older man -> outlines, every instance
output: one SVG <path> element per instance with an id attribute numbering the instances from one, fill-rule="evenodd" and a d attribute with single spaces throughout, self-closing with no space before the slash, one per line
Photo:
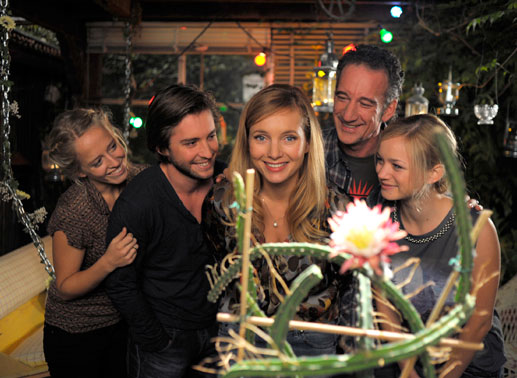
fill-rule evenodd
<path id="1" fill-rule="evenodd" d="M 329 186 L 347 194 L 353 198 L 366 198 L 370 192 L 378 183 L 374 162 L 374 156 L 378 137 L 384 123 L 388 121 L 395 115 L 399 97 L 401 93 L 404 76 L 400 62 L 396 56 L 390 52 L 375 46 L 365 45 L 358 45 L 355 51 L 349 51 L 340 59 L 337 69 L 337 82 L 335 94 L 333 115 L 335 128 L 328 129 L 324 132 L 327 179 Z"/>

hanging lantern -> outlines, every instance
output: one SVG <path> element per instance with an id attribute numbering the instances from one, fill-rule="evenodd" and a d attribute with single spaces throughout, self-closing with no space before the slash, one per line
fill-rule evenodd
<path id="1" fill-rule="evenodd" d="M 42 168 L 46 173 L 44 177 L 46 181 L 57 182 L 61 182 L 65 179 L 63 174 L 59 166 L 50 159 L 49 154 L 49 150 L 44 149 L 42 153 Z"/>
<path id="2" fill-rule="evenodd" d="M 507 118 L 505 131 L 503 143 L 503 152 L 505 157 L 517 158 L 517 121 L 514 121 Z"/>
<path id="3" fill-rule="evenodd" d="M 443 82 L 438 82 L 439 100 L 444 106 L 437 109 L 437 114 L 440 115 L 456 116 L 459 114 L 459 110 L 456 108 L 454 106 L 459 98 L 459 91 L 461 87 L 461 83 L 454 83 L 452 80 L 452 68 L 449 69 L 448 79 Z"/>
<path id="4" fill-rule="evenodd" d="M 477 125 L 490 125 L 494 123 L 493 119 L 494 119 L 498 112 L 498 105 L 496 104 L 491 105 L 487 104 L 481 105 L 474 105 L 474 113 L 478 119 Z"/>
<path id="5" fill-rule="evenodd" d="M 324 112 L 332 112 L 333 108 L 334 94 L 336 83 L 336 70 L 338 63 L 338 59 L 334 52 L 334 44 L 332 40 L 332 35 L 326 42 L 325 52 L 321 56 L 317 67 L 313 68 L 313 93 L 312 104 L 315 111 Z"/>
<path id="6" fill-rule="evenodd" d="M 428 114 L 428 106 L 429 102 L 427 98 L 423 96 L 425 90 L 420 82 L 414 86 L 412 90 L 413 95 L 406 101 L 405 113 L 405 117 L 408 117 L 412 115 L 423 114 Z"/>

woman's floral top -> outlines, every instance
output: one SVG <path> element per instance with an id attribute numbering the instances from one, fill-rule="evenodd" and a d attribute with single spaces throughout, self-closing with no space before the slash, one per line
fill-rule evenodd
<path id="1" fill-rule="evenodd" d="M 337 323 L 351 325 L 355 316 L 355 292 L 356 288 L 355 279 L 352 274 L 338 275 L 339 267 L 324 260 L 303 256 L 271 256 L 274 267 L 289 288 L 294 279 L 311 264 L 315 264 L 320 267 L 324 277 L 320 283 L 311 289 L 310 293 L 300 306 L 295 316 L 295 320 L 300 320 L 327 323 Z M 227 217 L 224 212 L 222 201 L 225 191 L 231 189 L 228 181 L 215 185 L 210 204 L 203 217 L 207 237 L 213 245 L 219 256 L 219 261 L 229 253 L 235 253 L 236 246 L 235 227 L 229 224 Z M 266 259 L 262 257 L 253 261 L 255 281 L 257 285 L 259 306 L 266 316 L 274 316 L 281 302 L 276 293 L 284 296 L 285 292 L 282 286 L 271 273 Z M 330 231 L 327 220 L 334 211 L 343 209 L 348 200 L 330 190 L 326 206 L 326 212 L 322 219 L 315 219 L 328 234 Z M 240 300 L 240 293 L 234 281 L 226 290 L 220 302 L 219 311 L 238 314 L 238 308 Z M 254 229 L 253 234 L 258 243 L 265 243 L 264 236 Z M 340 306 L 343 297 L 347 298 L 344 306 Z M 324 238 L 320 243 L 327 244 L 328 239 Z M 285 242 L 294 242 L 290 237 Z"/>

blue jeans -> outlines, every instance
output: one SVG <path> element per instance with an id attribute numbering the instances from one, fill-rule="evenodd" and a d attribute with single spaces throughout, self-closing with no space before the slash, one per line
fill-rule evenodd
<path id="1" fill-rule="evenodd" d="M 130 340 L 128 348 L 128 376 L 131 378 L 176 378 L 187 377 L 191 378 L 206 377 L 215 377 L 215 375 L 205 373 L 192 369 L 192 366 L 198 364 L 206 357 L 214 357 L 216 354 L 214 343 L 210 340 L 217 335 L 217 324 L 209 328 L 194 330 L 166 329 L 170 339 L 169 345 L 163 350 L 156 352 L 151 352 L 143 350 L 139 345 Z"/>
<path id="2" fill-rule="evenodd" d="M 291 346 L 294 352 L 297 357 L 306 356 L 317 356 L 325 354 L 331 355 L 335 355 L 336 351 L 338 336 L 334 334 L 329 334 L 311 331 L 295 330 L 290 330 L 287 334 L 286 340 Z M 222 323 L 219 327 L 219 336 L 228 337 L 228 331 L 231 327 L 238 335 L 239 331 L 239 323 Z M 264 340 L 257 336 L 255 338 L 255 346 L 262 348 L 266 348 L 267 344 Z M 313 378 L 323 378 L 327 376 L 310 376 Z"/>

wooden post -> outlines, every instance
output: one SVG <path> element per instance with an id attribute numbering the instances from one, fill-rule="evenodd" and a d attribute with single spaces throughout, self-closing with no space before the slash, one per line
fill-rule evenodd
<path id="1" fill-rule="evenodd" d="M 242 253 L 242 267 L 241 282 L 240 315 L 240 325 L 239 334 L 241 338 L 244 338 L 246 329 L 244 323 L 244 321 L 246 314 L 247 305 L 246 296 L 248 288 L 249 270 L 249 250 L 251 231 L 252 209 L 253 201 L 255 169 L 248 169 L 246 172 L 246 178 L 245 182 L 246 190 L 246 208 L 244 209 L 245 215 L 243 248 Z M 242 360 L 244 351 L 242 344 L 238 350 L 238 356 L 237 361 Z"/>
<path id="2" fill-rule="evenodd" d="M 186 57 L 187 56 L 183 55 L 179 57 L 178 62 L 178 73 L 177 84 L 186 84 Z"/>

